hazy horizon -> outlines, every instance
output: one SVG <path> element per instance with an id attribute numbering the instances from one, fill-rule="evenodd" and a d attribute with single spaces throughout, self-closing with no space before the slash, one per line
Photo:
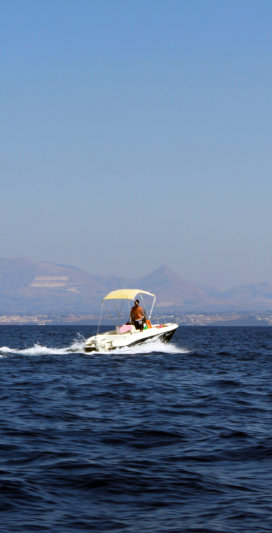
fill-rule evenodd
<path id="1" fill-rule="evenodd" d="M 169 270 L 170 274 L 178 275 L 184 282 L 201 287 L 208 290 L 211 289 L 226 290 L 245 285 L 248 285 L 269 284 L 269 282 L 265 280 L 260 281 L 256 280 L 252 280 L 251 282 L 244 282 L 233 284 L 229 284 L 201 283 L 198 279 L 186 278 L 179 272 L 171 267 L 171 265 L 163 264 L 157 265 L 151 270 L 153 271 L 148 270 L 139 275 L 123 275 L 117 272 L 113 274 L 110 272 L 101 273 L 85 269 L 74 263 L 55 262 L 44 258 L 40 260 L 34 258 L 22 256 L 18 257 L 5 257 L 1 256 L 0 260 L 9 260 L 7 261 L 20 260 L 32 261 L 40 263 L 59 266 L 70 267 L 81 270 L 87 274 L 96 277 L 104 276 L 107 277 L 114 277 L 122 279 L 129 279 L 133 282 L 149 276 L 161 270 L 165 274 L 164 269 Z"/>
<path id="2" fill-rule="evenodd" d="M 271 211 L 271 94 L 272 84 L 271 61 L 272 38 L 270 25 L 272 5 L 269 1 L 233 0 L 182 1 L 178 0 L 124 1 L 51 0 L 41 3 L 31 0 L 14 0 L 0 4 L 1 49 L 0 60 L 2 74 L 1 95 L 1 229 L 0 248 L 2 257 L 25 257 L 77 266 L 89 273 L 141 278 L 165 263 L 184 279 L 206 285 L 228 287 L 246 283 L 272 282 Z"/>

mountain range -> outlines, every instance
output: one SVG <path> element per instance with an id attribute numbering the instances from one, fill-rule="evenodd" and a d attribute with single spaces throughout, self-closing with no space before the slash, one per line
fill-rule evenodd
<path id="1" fill-rule="evenodd" d="M 207 288 L 183 279 L 166 265 L 159 266 L 154 272 L 138 279 L 89 274 L 74 266 L 59 264 L 43 261 L 36 261 L 26 258 L 16 258 L 12 259 L 0 258 L 0 315 L 44 313 L 48 314 L 95 313 L 99 311 L 102 298 L 111 290 L 122 288 L 137 288 L 155 293 L 157 297 L 157 307 L 168 309 L 173 308 L 181 312 L 203 312 L 239 310 L 272 310 L 272 285 L 268 283 L 262 283 L 243 285 L 224 291 L 219 291 L 213 288 Z"/>

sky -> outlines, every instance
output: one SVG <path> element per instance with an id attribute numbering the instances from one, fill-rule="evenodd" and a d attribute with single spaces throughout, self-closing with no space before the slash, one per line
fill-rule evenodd
<path id="1" fill-rule="evenodd" d="M 272 67 L 272 2 L 268 0 L 11 0 L 0 0 L 0 180 L 1 184 L 0 237 L 0 257 L 26 257 L 77 266 L 92 274 L 140 277 L 150 273 L 162 264 L 166 264 L 184 279 L 208 285 L 226 288 L 243 283 L 272 282 L 271 208 L 272 190 Z"/>

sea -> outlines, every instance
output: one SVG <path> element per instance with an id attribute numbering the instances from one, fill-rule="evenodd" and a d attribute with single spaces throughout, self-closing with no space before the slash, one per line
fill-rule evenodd
<path id="1" fill-rule="evenodd" d="M 143 345 L 108 353 L 84 353 L 83 347 L 85 339 L 96 332 L 95 326 L 0 326 L 0 531 L 6 533 L 53 532 L 204 533 L 272 533 L 272 327 L 179 327 L 169 345 L 154 341 Z"/>

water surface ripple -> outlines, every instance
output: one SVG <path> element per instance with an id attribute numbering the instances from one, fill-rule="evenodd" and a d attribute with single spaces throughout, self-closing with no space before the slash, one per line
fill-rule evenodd
<path id="1" fill-rule="evenodd" d="M 152 532 L 255 533 L 272 531 L 272 469 L 271 410 L 272 328 L 220 328 L 180 327 L 169 345 L 156 342 L 108 354 L 83 354 L 83 342 L 95 329 L 87 326 L 0 326 L 0 532 L 79 532 L 83 531 L 144 533 Z"/>

